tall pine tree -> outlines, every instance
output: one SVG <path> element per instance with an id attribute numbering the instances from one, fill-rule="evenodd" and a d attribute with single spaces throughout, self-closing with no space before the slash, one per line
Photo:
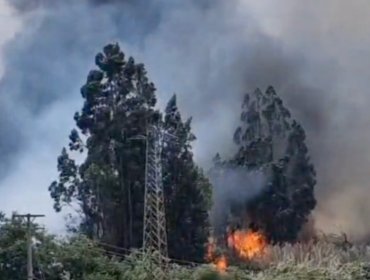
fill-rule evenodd
<path id="1" fill-rule="evenodd" d="M 268 182 L 261 192 L 251 200 L 245 201 L 245 207 L 233 207 L 232 211 L 234 216 L 242 223 L 247 219 L 250 227 L 264 231 L 271 242 L 294 241 L 316 203 L 314 196 L 315 176 L 315 171 L 308 155 L 308 151 L 305 141 L 305 133 L 303 129 L 295 120 L 291 120 L 290 112 L 285 107 L 273 88 L 269 87 L 264 93 L 258 89 L 251 94 L 246 94 L 242 105 L 241 126 L 234 132 L 234 142 L 240 148 L 235 156 L 230 160 L 221 163 L 221 167 L 241 166 L 248 172 L 259 170 L 265 172 Z M 218 159 L 218 170 L 220 167 L 220 159 Z"/>
<path id="2" fill-rule="evenodd" d="M 154 85 L 148 80 L 144 66 L 136 63 L 131 57 L 126 60 L 124 54 L 116 43 L 105 46 L 103 52 L 96 55 L 96 63 L 100 70 L 92 70 L 88 75 L 86 84 L 80 89 L 84 102 L 81 112 L 75 114 L 77 129 L 73 129 L 70 135 L 69 151 L 64 148 L 58 159 L 59 180 L 53 182 L 49 188 L 51 195 L 55 202 L 55 210 L 60 211 L 65 204 L 78 202 L 81 208 L 83 219 L 80 230 L 101 241 L 125 248 L 142 247 L 142 242 L 145 175 L 145 136 L 148 124 L 155 122 L 162 122 L 166 129 L 177 136 L 178 142 L 165 147 L 163 155 L 171 157 L 165 160 L 164 172 L 167 176 L 165 183 L 166 216 L 169 222 L 168 233 L 170 240 L 170 254 L 175 255 L 177 243 L 183 242 L 184 249 L 192 243 L 197 244 L 197 253 L 202 254 L 200 245 L 203 241 L 203 235 L 207 234 L 207 205 L 202 188 L 207 188 L 207 183 L 193 162 L 190 144 L 194 137 L 190 130 L 190 122 L 182 123 L 176 104 L 172 98 L 164 121 L 159 111 L 154 109 L 156 102 Z M 69 156 L 73 151 L 88 152 L 85 161 L 80 165 Z M 194 251 L 184 250 L 182 258 L 191 259 L 197 256 Z M 173 223 L 187 225 L 190 218 L 191 224 L 187 230 L 177 228 Z M 175 235 L 179 240 L 171 240 Z"/>

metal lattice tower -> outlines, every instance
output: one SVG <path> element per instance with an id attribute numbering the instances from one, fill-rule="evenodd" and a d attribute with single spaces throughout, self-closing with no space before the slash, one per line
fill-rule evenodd
<path id="1" fill-rule="evenodd" d="M 164 131 L 159 125 L 153 125 L 148 128 L 146 140 L 146 159 L 145 182 L 144 218 L 143 241 L 143 250 L 153 257 L 150 261 L 161 270 L 154 273 L 153 274 L 154 279 L 166 279 L 168 259 L 167 242 L 166 223 L 164 199 L 162 172 L 162 152 L 163 144 L 172 136 Z"/>

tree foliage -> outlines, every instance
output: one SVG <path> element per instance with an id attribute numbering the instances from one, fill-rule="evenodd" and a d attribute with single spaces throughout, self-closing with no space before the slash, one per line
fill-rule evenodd
<path id="1" fill-rule="evenodd" d="M 207 233 L 207 206 L 205 194 L 209 185 L 193 162 L 191 150 L 191 143 L 195 138 L 191 132 L 190 121 L 183 123 L 174 98 L 169 102 L 164 121 L 161 113 L 156 108 L 155 85 L 149 81 L 143 64 L 137 64 L 132 57 L 127 59 L 116 43 L 105 46 L 102 53 L 97 54 L 95 61 L 99 69 L 90 71 L 85 85 L 80 89 L 84 103 L 82 110 L 74 115 L 77 128 L 73 129 L 70 135 L 69 151 L 64 148 L 58 159 L 59 179 L 51 184 L 49 188 L 56 210 L 59 211 L 67 204 L 78 202 L 82 210 L 83 218 L 81 229 L 90 236 L 119 247 L 129 248 L 142 246 L 143 216 L 144 203 L 145 139 L 148 124 L 160 123 L 171 133 L 177 136 L 177 144 L 166 146 L 164 150 L 164 170 L 167 177 L 165 181 L 167 209 L 168 231 L 171 255 L 176 255 L 179 244 L 171 239 L 175 235 L 185 246 L 181 257 L 191 259 L 193 255 L 201 254 L 204 238 Z M 80 165 L 71 157 L 71 153 L 78 151 L 87 153 L 85 161 Z M 174 226 L 174 221 L 183 225 L 182 229 Z"/>
<path id="2" fill-rule="evenodd" d="M 296 121 L 291 119 L 291 115 L 273 88 L 269 87 L 264 93 L 257 89 L 251 94 L 246 94 L 242 105 L 241 126 L 235 131 L 234 140 L 239 149 L 235 156 L 230 160 L 223 162 L 220 158 L 216 158 L 216 166 L 241 166 L 248 172 L 256 170 L 262 170 L 268 179 L 266 185 L 260 193 L 251 200 L 245 201 L 245 207 L 235 207 L 232 214 L 237 217 L 242 224 L 247 218 L 251 227 L 264 231 L 270 240 L 274 242 L 291 241 L 295 240 L 302 226 L 307 220 L 310 213 L 316 205 L 316 201 L 314 197 L 315 171 L 308 155 L 308 149 L 305 143 L 305 133 L 301 125 Z"/>
<path id="3" fill-rule="evenodd" d="M 26 235 L 25 226 L 22 220 L 17 219 L 12 222 L 8 219 L 1 213 L 0 224 L 0 280 L 12 279 L 16 280 L 20 279 L 24 279 L 24 275 L 26 275 L 26 253 L 27 255 L 26 246 Z"/>
<path id="4" fill-rule="evenodd" d="M 33 255 L 34 279 L 66 280 L 79 279 L 90 279 L 91 275 L 100 274 L 109 275 L 112 279 L 123 274 L 120 269 L 121 264 L 117 261 L 108 257 L 104 251 L 100 249 L 97 245 L 88 239 L 82 236 L 75 236 L 69 239 L 58 240 L 55 236 L 50 235 L 37 224 L 32 223 L 31 228 Z M 0 226 L 0 280 L 6 280 L 10 279 L 18 280 L 22 280 L 26 278 L 27 272 L 27 227 L 25 221 L 19 218 L 13 219 L 9 219 L 2 216 Z"/>
<path id="5" fill-rule="evenodd" d="M 279 246 L 270 246 L 269 250 L 274 253 L 265 258 L 254 260 L 253 269 L 232 266 L 228 267 L 227 272 L 218 273 L 212 265 L 182 266 L 171 263 L 168 272 L 168 279 L 175 280 L 211 280 L 245 280 L 258 279 L 262 280 L 283 279 L 370 279 L 369 266 L 370 255 L 368 250 L 364 247 L 354 247 L 345 249 L 340 246 L 325 242 Z M 34 270 L 35 279 L 66 280 L 153 280 L 152 273 L 148 270 L 150 258 L 142 255 L 139 251 L 132 253 L 124 258 L 112 257 L 112 252 L 103 249 L 96 243 L 85 237 L 80 235 L 60 240 L 40 229 L 39 225 L 33 224 L 32 229 L 33 234 Z M 25 223 L 18 219 L 7 219 L 2 216 L 0 226 L 0 280 L 20 280 L 26 278 L 26 252 Z M 153 267 L 154 271 L 159 268 Z"/>
<path id="6" fill-rule="evenodd" d="M 175 94 L 168 103 L 165 112 L 165 118 L 164 125 L 167 131 L 171 133 L 176 137 L 175 141 L 164 148 L 164 186 L 167 210 L 171 212 L 167 216 L 167 222 L 169 234 L 168 238 L 169 248 L 169 255 L 177 259 L 183 259 L 199 261 L 203 261 L 204 250 L 204 246 L 208 238 L 208 209 L 210 209 L 210 185 L 200 169 L 194 164 L 193 157 L 191 150 L 191 142 L 195 140 L 195 137 L 191 131 L 191 118 L 183 122 L 177 106 Z"/>

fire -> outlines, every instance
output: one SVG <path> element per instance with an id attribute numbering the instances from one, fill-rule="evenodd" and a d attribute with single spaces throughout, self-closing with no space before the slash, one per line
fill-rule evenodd
<path id="1" fill-rule="evenodd" d="M 209 261 L 213 261 L 215 252 L 216 250 L 216 245 L 215 240 L 211 237 L 210 236 L 207 247 L 206 260 Z"/>
<path id="2" fill-rule="evenodd" d="M 236 230 L 228 233 L 227 238 L 227 246 L 235 255 L 241 259 L 246 260 L 251 260 L 251 259 L 265 254 L 267 246 L 267 240 L 263 233 L 259 231 L 245 230 Z M 221 254 L 216 252 L 217 248 L 217 244 L 214 238 L 211 237 L 208 243 L 206 255 L 206 260 L 211 263 L 216 267 L 219 272 L 226 272 L 228 265 L 228 260 L 225 254 Z"/>
<path id="3" fill-rule="evenodd" d="M 207 248 L 207 252 L 206 257 L 207 261 L 212 262 L 215 266 L 219 272 L 225 272 L 228 266 L 227 258 L 224 256 L 226 255 L 216 256 L 216 248 L 217 248 L 215 240 L 211 237 L 209 240 Z"/>
<path id="4" fill-rule="evenodd" d="M 221 257 L 215 260 L 215 264 L 218 271 L 221 272 L 225 272 L 228 266 L 228 263 L 226 258 L 223 254 Z"/>
<path id="5" fill-rule="evenodd" d="M 246 230 L 237 230 L 228 234 L 227 242 L 229 248 L 232 248 L 239 257 L 245 259 L 250 259 L 254 257 L 262 255 L 265 251 L 267 245 L 267 241 L 265 237 L 262 233 L 258 231 Z"/>

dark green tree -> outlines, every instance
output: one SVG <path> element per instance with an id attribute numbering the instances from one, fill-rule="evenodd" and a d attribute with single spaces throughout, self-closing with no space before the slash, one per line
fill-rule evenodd
<path id="1" fill-rule="evenodd" d="M 24 223 L 18 219 L 13 221 L 13 223 L 8 219 L 1 213 L 0 222 L 0 280 L 13 279 L 17 280 L 24 279 L 26 274 L 26 257 L 27 253 L 26 248 L 26 230 Z"/>
<path id="2" fill-rule="evenodd" d="M 99 69 L 90 71 L 85 85 L 80 89 L 84 102 L 81 112 L 76 113 L 74 117 L 78 129 L 72 129 L 70 136 L 69 152 L 64 148 L 58 160 L 59 180 L 52 183 L 49 188 L 51 195 L 55 202 L 54 208 L 58 211 L 66 204 L 77 203 L 81 206 L 83 220 L 80 228 L 86 233 L 103 241 L 125 248 L 142 246 L 142 226 L 144 187 L 145 141 L 136 138 L 140 135 L 145 135 L 147 122 L 151 122 L 157 112 L 153 109 L 156 102 L 154 85 L 149 81 L 143 64 L 136 64 L 133 58 L 126 60 L 117 43 L 105 46 L 103 52 L 96 55 L 96 63 Z M 82 164 L 78 164 L 69 156 L 72 151 L 86 152 L 86 159 Z"/>
<path id="3" fill-rule="evenodd" d="M 96 57 L 96 64 L 100 68 L 89 73 L 86 84 L 82 87 L 81 92 L 84 102 L 81 112 L 75 114 L 77 129 L 73 129 L 70 135 L 69 151 L 64 149 L 58 159 L 59 180 L 53 182 L 49 187 L 50 193 L 55 202 L 54 207 L 59 212 L 65 204 L 78 203 L 81 209 L 83 220 L 79 229 L 102 242 L 125 248 L 142 247 L 142 241 L 145 175 L 145 137 L 148 124 L 161 123 L 168 132 L 175 134 L 178 139 L 175 145 L 170 144 L 164 148 L 164 156 L 171 156 L 171 160 L 165 160 L 164 172 L 168 178 L 166 184 L 167 218 L 169 222 L 168 236 L 182 237 L 186 247 L 192 242 L 196 242 L 196 252 L 201 254 L 199 247 L 207 229 L 206 204 L 203 203 L 203 186 L 207 187 L 206 181 L 193 162 L 190 143 L 195 138 L 190 130 L 190 121 L 182 123 L 174 98 L 169 104 L 173 104 L 177 112 L 170 113 L 169 105 L 164 121 L 159 111 L 154 109 L 156 102 L 154 85 L 148 80 L 144 66 L 135 63 L 133 57 L 126 60 L 118 45 L 107 45 Z M 77 151 L 86 153 L 86 158 L 82 164 L 77 164 L 70 154 Z M 192 223 L 187 230 L 182 229 L 181 233 L 170 221 L 175 221 L 184 225 Z M 171 247 L 177 245 L 171 238 L 170 245 L 170 252 L 174 256 L 176 250 Z M 192 253 L 189 249 L 183 256 L 189 258 Z M 205 232 L 201 232 L 201 227 Z"/>
<path id="4" fill-rule="evenodd" d="M 27 274 L 27 226 L 25 220 L 18 218 L 10 219 L 1 213 L 0 214 L 0 279 L 3 280 L 9 279 L 20 280 L 25 279 Z M 41 279 L 44 266 L 45 267 L 53 267 L 53 260 L 52 255 L 55 250 L 51 250 L 54 248 L 54 237 L 47 234 L 39 225 L 31 223 L 31 233 L 33 237 L 33 248 L 34 270 L 34 275 L 37 279 Z M 50 254 L 47 259 L 42 256 L 44 252 L 40 252 L 47 248 L 50 250 Z M 43 262 L 43 260 L 47 260 L 47 262 Z"/>
<path id="5" fill-rule="evenodd" d="M 238 217 L 241 223 L 247 218 L 250 222 L 249 226 L 264 231 L 268 238 L 273 242 L 292 241 L 296 240 L 298 234 L 316 204 L 314 196 L 315 176 L 315 171 L 308 155 L 308 151 L 305 141 L 305 133 L 303 129 L 295 120 L 291 120 L 290 112 L 285 107 L 273 88 L 269 87 L 264 93 L 258 89 L 251 94 L 246 94 L 242 106 L 241 125 L 234 134 L 234 141 L 239 148 L 235 156 L 230 160 L 221 163 L 224 167 L 242 166 L 248 172 L 262 170 L 268 179 L 266 185 L 260 193 L 252 199 L 245 202 L 245 207 L 232 207 L 233 215 Z M 220 158 L 218 159 L 218 168 L 220 168 Z"/>
<path id="6" fill-rule="evenodd" d="M 206 244 L 209 232 L 208 217 L 208 211 L 210 208 L 210 195 L 211 191 L 210 184 L 201 171 L 194 163 L 191 148 L 191 143 L 196 139 L 191 130 L 191 117 L 183 123 L 177 104 L 175 94 L 168 103 L 165 112 L 164 126 L 166 130 L 174 135 L 176 139 L 165 146 L 164 151 L 164 185 L 166 204 L 168 211 L 167 218 L 169 253 L 170 257 L 181 259 L 197 261 L 202 261 L 204 253 L 204 245 Z"/>
<path id="7" fill-rule="evenodd" d="M 71 279 L 88 279 L 94 275 L 104 275 L 110 279 L 124 279 L 122 265 L 116 260 L 110 260 L 108 252 L 103 250 L 90 240 L 82 236 L 74 236 L 69 239 L 59 240 L 45 231 L 37 224 L 31 223 L 31 231 L 33 243 L 33 259 L 34 275 L 35 279 L 48 279 L 52 280 Z M 11 279 L 18 280 L 22 280 L 26 278 L 27 272 L 27 227 L 25 221 L 19 218 L 9 219 L 1 214 L 0 221 L 0 280 L 6 280 Z"/>

